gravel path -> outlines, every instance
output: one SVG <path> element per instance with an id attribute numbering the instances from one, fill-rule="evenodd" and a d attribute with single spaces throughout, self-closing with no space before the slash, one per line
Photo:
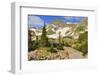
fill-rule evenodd
<path id="1" fill-rule="evenodd" d="M 82 53 L 70 47 L 64 47 L 65 50 L 63 51 L 67 51 L 69 56 L 69 59 L 78 59 L 85 58 L 82 54 Z"/>

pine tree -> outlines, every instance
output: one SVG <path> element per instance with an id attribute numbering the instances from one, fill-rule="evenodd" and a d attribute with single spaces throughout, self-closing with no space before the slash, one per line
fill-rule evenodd
<path id="1" fill-rule="evenodd" d="M 31 32 L 28 28 L 28 42 L 31 42 L 32 41 L 31 36 L 32 38 Z"/>
<path id="2" fill-rule="evenodd" d="M 58 50 L 63 50 L 63 46 L 61 40 L 61 32 L 59 32 L 59 45 L 57 47 Z"/>
<path id="3" fill-rule="evenodd" d="M 40 45 L 43 47 L 49 46 L 48 45 L 48 39 L 46 30 L 46 26 L 45 24 L 42 30 L 41 41 Z"/>
<path id="4" fill-rule="evenodd" d="M 61 32 L 59 32 L 59 45 L 61 45 Z"/>

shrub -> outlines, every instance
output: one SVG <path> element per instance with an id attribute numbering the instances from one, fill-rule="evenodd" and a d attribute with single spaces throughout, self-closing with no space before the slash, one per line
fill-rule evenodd
<path id="1" fill-rule="evenodd" d="M 62 45 L 58 45 L 57 48 L 59 50 L 64 50 Z"/>
<path id="2" fill-rule="evenodd" d="M 82 47 L 83 56 L 84 54 L 85 56 L 88 52 L 88 42 L 86 41 L 82 44 L 81 48 Z"/>
<path id="3" fill-rule="evenodd" d="M 57 53 L 56 48 L 55 50 L 53 46 L 50 47 L 48 47 L 47 51 L 53 53 Z"/>
<path id="4" fill-rule="evenodd" d="M 78 31 L 84 31 L 84 26 L 79 26 L 76 31 L 80 32 Z"/>
<path id="5" fill-rule="evenodd" d="M 83 32 L 85 33 L 80 34 L 79 39 L 75 42 L 75 46 L 72 48 L 74 48 L 79 51 L 83 53 L 83 55 L 86 55 L 88 52 L 88 32 Z"/>
<path id="6" fill-rule="evenodd" d="M 39 44 L 34 41 L 30 42 L 28 44 L 28 51 L 33 51 L 39 47 L 38 45 Z"/>
<path id="7" fill-rule="evenodd" d="M 69 43 L 67 41 L 66 43 L 65 41 L 64 46 L 69 47 L 70 47 Z"/>
<path id="8" fill-rule="evenodd" d="M 77 46 L 73 47 L 79 51 L 83 50 L 81 49 L 82 47 L 80 43 L 76 43 L 76 45 Z"/>

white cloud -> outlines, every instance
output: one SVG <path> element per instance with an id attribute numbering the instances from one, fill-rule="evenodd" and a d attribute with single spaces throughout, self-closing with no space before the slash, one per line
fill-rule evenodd
<path id="1" fill-rule="evenodd" d="M 74 17 L 71 16 L 68 16 L 64 17 L 65 19 L 70 20 Z"/>
<path id="2" fill-rule="evenodd" d="M 34 16 L 30 15 L 28 18 L 29 23 L 28 21 L 29 25 L 28 23 L 29 27 L 40 27 L 44 25 L 44 21 L 39 17 L 38 16 Z"/>
<path id="3" fill-rule="evenodd" d="M 83 19 L 84 19 L 84 17 L 72 16 L 65 16 L 67 17 L 63 17 L 65 18 L 67 22 L 78 23 Z"/>

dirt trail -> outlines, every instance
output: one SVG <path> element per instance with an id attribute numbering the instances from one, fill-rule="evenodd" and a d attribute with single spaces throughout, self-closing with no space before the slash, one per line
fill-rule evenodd
<path id="1" fill-rule="evenodd" d="M 63 51 L 67 51 L 69 56 L 69 59 L 79 59 L 84 58 L 84 57 L 81 52 L 78 51 L 70 47 L 64 47 L 65 50 Z"/>

